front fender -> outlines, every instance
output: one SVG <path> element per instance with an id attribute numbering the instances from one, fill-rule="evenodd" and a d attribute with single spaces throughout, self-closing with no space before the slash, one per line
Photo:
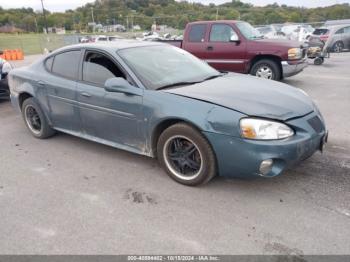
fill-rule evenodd
<path id="1" fill-rule="evenodd" d="M 236 111 L 222 107 L 218 106 L 214 106 L 208 113 L 206 119 L 207 124 L 208 128 L 204 131 L 215 133 L 232 136 L 236 137 L 240 137 L 240 133 L 239 122 L 241 118 L 245 116 L 245 115 Z"/>

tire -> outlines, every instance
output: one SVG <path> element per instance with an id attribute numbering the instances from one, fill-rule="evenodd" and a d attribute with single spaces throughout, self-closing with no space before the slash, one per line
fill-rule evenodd
<path id="1" fill-rule="evenodd" d="M 344 43 L 342 41 L 338 41 L 334 43 L 332 49 L 334 52 L 339 53 L 343 51 L 344 47 Z"/>
<path id="2" fill-rule="evenodd" d="M 320 57 L 316 57 L 318 58 L 315 58 L 314 63 L 316 65 L 322 65 L 324 62 L 324 58 Z"/>
<path id="3" fill-rule="evenodd" d="M 216 163 L 216 158 L 211 146 L 204 136 L 196 129 L 185 123 L 178 123 L 166 129 L 160 136 L 157 145 L 157 156 L 160 163 L 171 178 L 181 184 L 189 186 L 196 186 L 208 183 L 216 174 L 217 170 Z"/>
<path id="4" fill-rule="evenodd" d="M 47 120 L 38 103 L 32 98 L 28 98 L 23 102 L 22 107 L 22 116 L 27 127 L 31 134 L 35 137 L 40 139 L 44 139 L 52 136 L 55 134 L 55 130 L 50 127 Z"/>
<path id="5" fill-rule="evenodd" d="M 250 74 L 255 76 L 278 81 L 281 79 L 281 70 L 279 66 L 275 61 L 268 59 L 263 59 L 254 63 L 250 71 Z"/>

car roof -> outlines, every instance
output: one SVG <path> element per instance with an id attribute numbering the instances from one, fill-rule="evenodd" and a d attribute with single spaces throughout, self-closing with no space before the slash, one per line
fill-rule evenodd
<path id="1" fill-rule="evenodd" d="M 88 43 L 84 43 L 66 46 L 57 50 L 54 53 L 72 49 L 81 48 L 95 48 L 104 50 L 112 52 L 119 50 L 130 48 L 142 47 L 153 46 L 162 46 L 167 45 L 159 42 L 150 42 L 135 40 L 121 39 L 120 41 L 112 42 L 102 42 Z"/>
<path id="2" fill-rule="evenodd" d="M 327 29 L 339 29 L 341 28 L 350 26 L 350 24 L 341 24 L 339 25 L 330 25 L 322 27 L 322 28 Z"/>

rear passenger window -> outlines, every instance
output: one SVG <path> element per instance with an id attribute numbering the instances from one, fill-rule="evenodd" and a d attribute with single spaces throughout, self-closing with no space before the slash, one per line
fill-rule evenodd
<path id="1" fill-rule="evenodd" d="M 204 42 L 206 30 L 206 25 L 204 24 L 200 24 L 196 25 L 192 25 L 189 34 L 189 42 Z"/>
<path id="2" fill-rule="evenodd" d="M 84 60 L 83 67 L 83 80 L 87 82 L 93 83 L 99 86 L 104 87 L 105 81 L 111 78 L 118 77 L 126 78 L 124 74 L 113 61 L 106 56 L 100 53 L 90 51 L 86 53 Z"/>
<path id="3" fill-rule="evenodd" d="M 45 63 L 45 66 L 48 71 L 51 71 L 52 70 L 52 66 L 54 58 L 55 57 L 51 57 L 47 59 Z"/>
<path id="4" fill-rule="evenodd" d="M 52 68 L 52 72 L 58 75 L 68 78 L 73 79 L 77 79 L 79 66 L 80 54 L 80 50 L 78 51 L 70 51 L 62 53 L 59 54 L 55 56 Z"/>

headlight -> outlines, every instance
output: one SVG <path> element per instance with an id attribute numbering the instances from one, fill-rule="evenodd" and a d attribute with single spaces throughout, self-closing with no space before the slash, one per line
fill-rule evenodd
<path id="1" fill-rule="evenodd" d="M 287 138 L 293 136 L 295 132 L 291 128 L 284 124 L 279 122 L 260 119 L 252 118 L 244 118 L 240 120 L 240 124 L 241 134 L 243 138 L 259 140 L 275 140 Z"/>
<path id="2" fill-rule="evenodd" d="M 292 48 L 288 50 L 288 59 L 290 60 L 294 60 L 301 59 L 302 57 L 302 50 L 299 48 Z"/>

